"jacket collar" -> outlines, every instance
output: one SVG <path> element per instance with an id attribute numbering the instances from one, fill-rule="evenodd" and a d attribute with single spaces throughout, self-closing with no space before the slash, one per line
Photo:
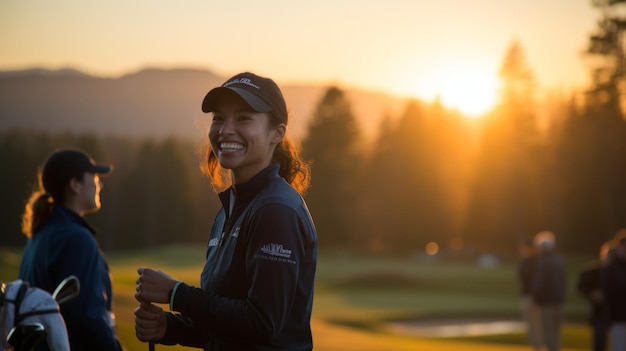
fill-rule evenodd
<path id="1" fill-rule="evenodd" d="M 61 205 L 54 205 L 52 216 L 64 217 L 75 223 L 84 227 L 87 229 L 95 236 L 96 230 L 84 220 L 84 218 L 75 212 Z"/>
<path id="2" fill-rule="evenodd" d="M 244 183 L 233 185 L 226 190 L 218 194 L 224 208 L 225 209 L 230 209 L 231 192 L 235 194 L 235 201 L 234 212 L 236 212 L 238 207 L 245 206 L 265 187 L 273 180 L 280 177 L 278 173 L 280 166 L 279 164 L 270 164 L 270 165 L 256 174 L 248 181 Z"/>

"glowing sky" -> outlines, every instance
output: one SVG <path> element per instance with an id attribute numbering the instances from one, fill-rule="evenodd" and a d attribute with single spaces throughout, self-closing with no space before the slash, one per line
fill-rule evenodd
<path id="1" fill-rule="evenodd" d="M 460 86 L 462 80 L 476 81 L 478 89 L 490 89 L 506 50 L 514 39 L 518 39 L 526 53 L 529 64 L 542 88 L 558 87 L 567 89 L 584 84 L 588 78 L 582 53 L 601 13 L 587 0 L 324 0 L 308 1 L 286 0 L 233 0 L 225 1 L 193 0 L 171 1 L 154 0 L 108 1 L 58 0 L 1 0 L 0 5 L 0 71 L 36 67 L 52 68 L 71 67 L 99 76 L 117 76 L 146 67 L 184 67 L 205 68 L 226 76 L 248 69 L 282 82 L 319 82 L 341 84 L 417 96 L 428 99 Z"/>

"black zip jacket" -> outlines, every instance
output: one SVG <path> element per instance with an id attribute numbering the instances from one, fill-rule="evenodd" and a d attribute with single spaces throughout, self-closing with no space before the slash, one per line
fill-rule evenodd
<path id="1" fill-rule="evenodd" d="M 178 314 L 167 313 L 168 325 L 165 337 L 159 343 L 201 347 L 207 350 L 311 350 L 313 346 L 310 325 L 317 254 L 317 238 L 313 222 L 303 199 L 278 173 L 278 165 L 271 165 L 246 182 L 219 194 L 223 207 L 218 214 L 212 228 L 206 255 L 206 261 L 201 277 L 201 289 L 184 284 L 179 285 L 173 297 L 172 307 Z M 235 192 L 235 202 L 230 215 L 226 209 L 231 208 L 231 191 Z"/>

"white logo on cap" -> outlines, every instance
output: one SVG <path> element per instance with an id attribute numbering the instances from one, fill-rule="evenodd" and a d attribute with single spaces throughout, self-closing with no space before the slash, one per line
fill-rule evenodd
<path id="1" fill-rule="evenodd" d="M 257 89 L 260 89 L 260 87 L 252 82 L 251 79 L 247 78 L 242 78 L 240 79 L 235 79 L 224 84 L 223 87 L 227 87 L 233 84 L 238 84 L 236 83 L 243 84 L 253 87 Z"/>

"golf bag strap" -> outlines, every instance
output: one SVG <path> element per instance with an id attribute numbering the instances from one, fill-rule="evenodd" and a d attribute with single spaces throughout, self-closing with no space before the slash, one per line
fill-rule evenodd
<path id="1" fill-rule="evenodd" d="M 3 299 L 7 302 L 13 302 L 15 306 L 14 319 L 14 325 L 18 325 L 23 319 L 24 318 L 20 313 L 21 304 L 24 297 L 29 288 L 29 286 L 27 282 L 22 282 L 17 292 L 15 300 L 5 299 L 7 298 Z"/>
<path id="2" fill-rule="evenodd" d="M 57 309 L 48 309 L 46 310 L 39 310 L 27 312 L 19 315 L 19 320 L 18 322 L 30 316 L 36 315 L 49 314 L 55 313 L 59 313 L 59 310 Z M 18 324 L 17 322 L 16 325 Z"/>

